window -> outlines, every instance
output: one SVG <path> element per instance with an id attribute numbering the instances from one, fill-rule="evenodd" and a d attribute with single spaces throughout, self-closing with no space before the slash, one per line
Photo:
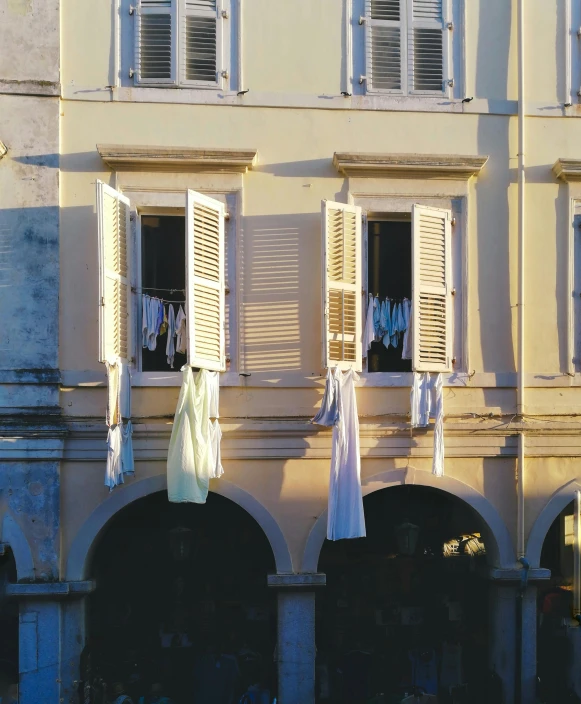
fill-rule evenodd
<path id="1" fill-rule="evenodd" d="M 97 181 L 97 208 L 99 227 L 100 276 L 100 361 L 104 362 L 112 356 L 119 356 L 145 371 L 167 371 L 171 369 L 165 356 L 166 336 L 158 336 L 155 350 L 142 350 L 141 304 L 133 306 L 132 287 L 140 302 L 142 292 L 166 300 L 166 305 L 173 305 L 176 316 L 183 300 L 186 318 L 187 355 L 176 355 L 174 368 L 178 369 L 186 361 L 194 367 L 223 371 L 226 367 L 225 342 L 225 258 L 224 250 L 225 212 L 221 202 L 190 190 L 186 192 L 185 215 L 145 214 L 140 215 L 140 238 L 137 245 L 141 250 L 141 262 L 137 263 L 133 253 L 130 220 L 131 202 L 120 193 Z M 135 356 L 140 349 L 139 359 Z"/>
<path id="2" fill-rule="evenodd" d="M 365 0 L 366 6 L 365 22 L 366 26 L 366 87 L 369 92 L 383 92 L 404 95 L 420 94 L 427 95 L 443 95 L 452 84 L 447 67 L 448 57 L 451 53 L 451 34 L 452 23 L 445 18 L 446 0 Z"/>
<path id="3" fill-rule="evenodd" d="M 411 371 L 448 372 L 452 366 L 452 328 L 451 211 L 414 204 L 410 216 L 395 215 L 375 218 L 370 214 L 367 224 L 367 261 L 362 261 L 362 211 L 360 207 L 324 201 L 322 209 L 323 225 L 323 307 L 323 367 L 355 368 L 361 372 L 367 357 L 367 372 L 394 372 Z M 361 300 L 367 301 L 368 293 L 398 301 L 409 298 L 412 304 L 411 343 L 412 361 L 402 359 L 402 338 L 387 350 L 381 341 L 372 343 L 370 351 L 362 349 L 362 336 L 365 312 Z M 364 266 L 367 270 L 368 291 L 363 288 L 362 273 Z"/>
<path id="4" fill-rule="evenodd" d="M 178 86 L 208 88 L 221 88 L 224 80 L 228 78 L 227 63 L 224 50 L 224 38 L 228 35 L 224 25 L 230 14 L 222 1 L 222 7 L 218 7 L 218 0 L 139 0 L 133 13 L 135 20 L 135 65 L 131 72 L 137 84 L 153 86 Z"/>

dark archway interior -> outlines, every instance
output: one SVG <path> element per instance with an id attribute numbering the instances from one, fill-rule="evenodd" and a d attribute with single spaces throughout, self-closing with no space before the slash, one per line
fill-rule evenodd
<path id="1" fill-rule="evenodd" d="M 544 541 L 541 556 L 541 567 L 551 569 L 551 579 L 539 585 L 538 594 L 537 651 L 540 701 L 544 704 L 556 704 L 564 701 L 573 702 L 581 702 L 581 637 L 581 629 L 572 621 L 573 609 L 573 525 L 574 502 L 571 502 L 553 522 Z"/>
<path id="2" fill-rule="evenodd" d="M 274 559 L 268 540 L 253 518 L 230 500 L 211 493 L 205 505 L 170 504 L 164 491 L 134 502 L 110 522 L 98 544 L 92 562 L 92 577 L 97 581 L 97 589 L 89 599 L 88 642 L 81 665 L 84 680 L 97 690 L 107 686 L 109 692 L 121 682 L 135 701 L 156 686 L 177 704 L 204 700 L 205 692 L 212 691 L 211 702 L 226 703 L 239 696 L 249 685 L 262 680 L 272 688 L 276 614 L 274 596 L 267 588 L 267 574 L 274 571 Z"/>
<path id="3" fill-rule="evenodd" d="M 488 582 L 485 576 L 486 560 L 482 520 L 469 505 L 444 492 L 418 486 L 404 486 L 385 489 L 367 496 L 364 501 L 367 531 L 366 539 L 324 542 L 318 568 L 327 575 L 327 588 L 317 593 L 317 694 L 319 702 L 366 702 L 377 695 L 377 702 L 399 702 L 416 687 L 439 697 L 438 702 L 488 702 L 492 684 L 488 669 Z"/>
<path id="4" fill-rule="evenodd" d="M 5 596 L 7 584 L 17 582 L 17 572 L 14 558 L 10 549 L 6 549 L 0 556 L 0 701 L 12 701 L 9 697 L 17 695 L 17 688 L 19 677 L 19 657 L 18 653 L 19 641 L 19 611 L 17 599 L 9 599 Z"/>

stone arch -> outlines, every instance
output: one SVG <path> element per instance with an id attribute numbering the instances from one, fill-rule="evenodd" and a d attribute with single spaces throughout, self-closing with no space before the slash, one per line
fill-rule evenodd
<path id="1" fill-rule="evenodd" d="M 485 496 L 466 484 L 449 476 L 437 477 L 430 472 L 410 467 L 386 471 L 365 479 L 362 483 L 363 496 L 391 487 L 405 484 L 429 487 L 446 492 L 469 504 L 483 520 L 487 531 L 486 537 L 491 562 L 496 566 L 504 568 L 514 567 L 516 560 L 513 544 L 507 527 L 496 509 Z M 310 532 L 303 555 L 301 572 L 316 572 L 321 549 L 326 538 L 327 509 L 318 518 Z"/>
<path id="2" fill-rule="evenodd" d="M 79 530 L 70 548 L 67 560 L 66 580 L 83 580 L 87 578 L 92 554 L 99 536 L 109 521 L 121 510 L 136 500 L 167 489 L 167 480 L 165 475 L 157 475 L 129 483 L 117 489 L 91 513 Z M 277 522 L 265 507 L 251 495 L 239 487 L 227 481 L 221 479 L 213 484 L 212 491 L 236 503 L 254 518 L 265 534 L 273 552 L 277 573 L 292 573 L 293 569 L 292 561 L 286 540 Z"/>
<path id="3" fill-rule="evenodd" d="M 534 523 L 528 536 L 526 554 L 532 568 L 540 567 L 541 554 L 545 538 L 553 522 L 574 498 L 575 492 L 581 489 L 581 483 L 575 479 L 557 489 L 545 505 Z"/>
<path id="4" fill-rule="evenodd" d="M 9 512 L 5 514 L 2 524 L 1 542 L 8 544 L 10 547 L 16 564 L 17 576 L 17 581 L 28 580 L 33 580 L 35 576 L 34 562 L 31 549 L 28 541 L 24 533 L 19 525 Z"/>

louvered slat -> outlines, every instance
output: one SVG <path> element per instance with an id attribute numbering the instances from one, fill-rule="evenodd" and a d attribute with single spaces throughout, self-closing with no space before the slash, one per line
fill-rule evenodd
<path id="1" fill-rule="evenodd" d="M 413 34 L 413 89 L 421 91 L 443 91 L 443 34 L 441 29 L 415 28 Z"/>
<path id="2" fill-rule="evenodd" d="M 97 203 L 99 243 L 100 285 L 99 329 L 100 333 L 100 361 L 104 361 L 112 357 L 120 357 L 126 360 L 130 359 L 130 285 L 128 277 L 129 267 L 129 215 L 130 205 L 128 200 L 118 192 L 97 180 Z"/>
<path id="3" fill-rule="evenodd" d="M 440 21 L 442 20 L 442 0 L 413 0 L 413 15 L 414 19 L 422 19 Z"/>
<path id="4" fill-rule="evenodd" d="M 192 10 L 196 11 L 203 10 L 216 10 L 216 0 L 186 0 L 185 5 L 187 10 Z"/>
<path id="5" fill-rule="evenodd" d="M 361 243 L 361 213 L 360 208 L 337 203 L 325 202 L 322 210 L 324 233 L 323 241 L 324 247 L 323 263 L 324 267 L 324 281 L 323 302 L 324 306 L 323 363 L 325 367 L 336 366 L 347 368 L 351 366 L 357 370 L 361 368 L 361 346 L 359 342 L 361 335 L 361 263 L 360 247 Z"/>
<path id="6" fill-rule="evenodd" d="M 400 20 L 400 0 L 371 0 L 371 19 L 383 20 L 398 21 Z"/>
<path id="7" fill-rule="evenodd" d="M 413 308 L 414 312 L 413 349 L 413 367 L 415 371 L 437 372 L 450 370 L 451 322 L 450 266 L 450 225 L 451 215 L 449 211 L 414 205 L 412 212 L 413 252 Z"/>
<path id="8" fill-rule="evenodd" d="M 188 362 L 194 366 L 215 370 L 225 370 L 224 336 L 224 204 L 188 189 L 187 196 L 187 306 Z"/>

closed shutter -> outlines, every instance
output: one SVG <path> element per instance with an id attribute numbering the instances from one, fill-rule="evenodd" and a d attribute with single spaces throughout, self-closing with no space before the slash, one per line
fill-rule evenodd
<path id="1" fill-rule="evenodd" d="M 367 26 L 366 57 L 368 88 L 372 90 L 378 90 L 401 93 L 406 83 L 405 77 L 406 67 L 402 63 L 402 40 L 405 36 L 404 29 L 405 23 L 404 0 L 366 0 Z"/>
<path id="2" fill-rule="evenodd" d="M 443 0 L 409 0 L 411 16 L 409 24 L 408 57 L 410 91 L 424 93 L 442 93 L 444 89 L 444 33 Z"/>
<path id="3" fill-rule="evenodd" d="M 128 199 L 101 181 L 97 181 L 97 204 L 99 255 L 99 361 L 104 362 L 113 357 L 118 357 L 128 362 L 131 356 L 131 291 L 129 271 L 131 237 L 130 216 L 130 203 Z"/>
<path id="4" fill-rule="evenodd" d="M 188 345 L 188 362 L 191 366 L 218 371 L 225 371 L 224 332 L 224 290 L 225 286 L 224 267 L 224 205 L 218 201 L 188 189 L 187 194 L 186 221 L 187 236 L 186 240 L 187 262 L 186 320 Z"/>
<path id="5" fill-rule="evenodd" d="M 452 316 L 451 294 L 451 212 L 447 210 L 415 205 L 412 209 L 413 292 L 413 370 L 420 372 L 444 372 L 451 371 Z"/>
<path id="6" fill-rule="evenodd" d="M 183 4 L 180 19 L 180 42 L 181 82 L 188 84 L 217 84 L 219 79 L 221 48 L 221 27 L 218 18 L 218 10 L 216 0 L 182 0 Z"/>
<path id="7" fill-rule="evenodd" d="M 352 368 L 356 371 L 361 371 L 362 363 L 361 340 L 362 333 L 361 308 L 361 208 L 328 201 L 322 203 L 323 235 L 323 366 L 327 368 L 337 366 L 342 369 Z"/>
<path id="8" fill-rule="evenodd" d="M 176 38 L 176 13 L 175 0 L 138 0 L 136 12 L 135 48 L 136 82 L 140 84 L 174 84 L 176 80 L 176 57 L 177 53 Z"/>

